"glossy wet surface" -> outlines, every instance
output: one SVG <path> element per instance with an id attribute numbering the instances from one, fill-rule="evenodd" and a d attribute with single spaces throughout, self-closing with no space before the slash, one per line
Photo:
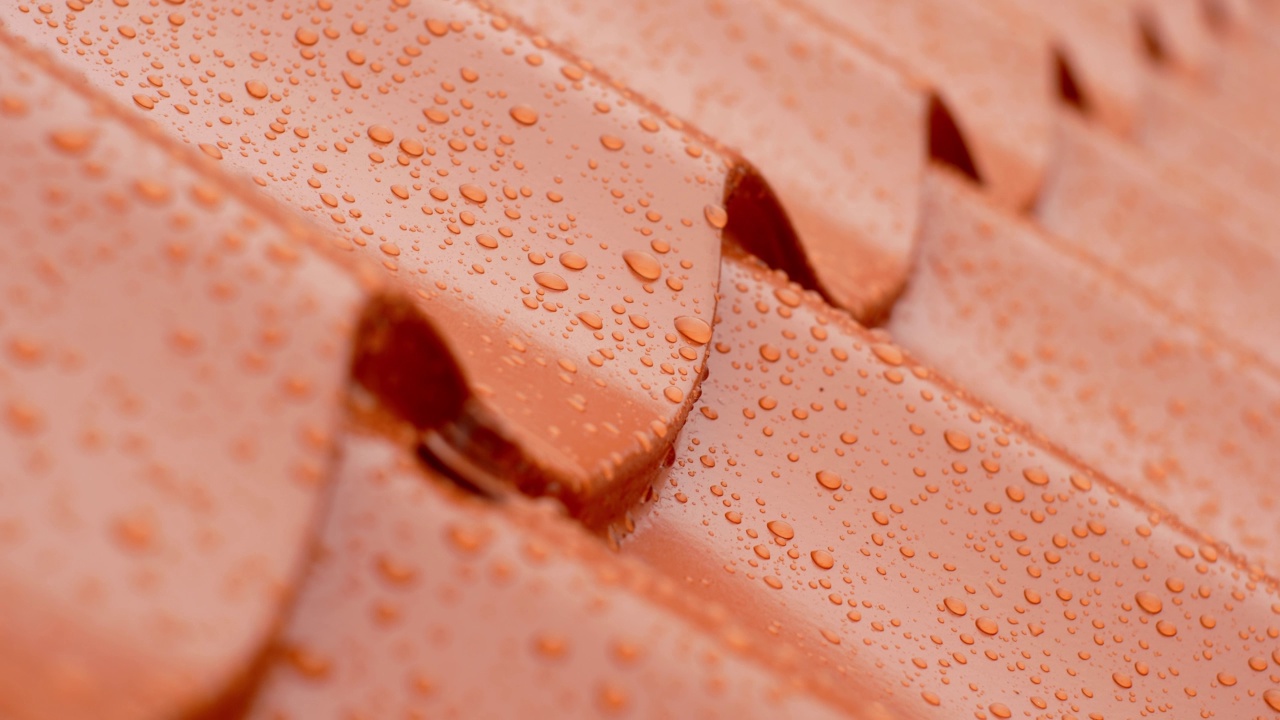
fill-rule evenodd
<path id="1" fill-rule="evenodd" d="M 1273 477 L 1280 420 L 1276 216 L 1278 12 L 1267 0 L 1088 0 L 1050 5 L 1019 0 L 807 0 L 570 2 L 451 0 L 20 0 L 0 6 L 0 702 L 4 718 L 222 719 L 497 717 L 1280 718 L 1280 493 Z"/>

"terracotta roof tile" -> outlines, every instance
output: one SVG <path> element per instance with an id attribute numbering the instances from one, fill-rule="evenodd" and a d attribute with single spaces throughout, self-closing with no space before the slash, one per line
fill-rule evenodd
<path id="1" fill-rule="evenodd" d="M 180 161 L 10 49 L 0 46 L 0 220 L 4 226 L 1 334 L 4 356 L 0 379 L 0 498 L 0 713 L 8 717 L 171 717 L 208 702 L 242 674 L 274 628 L 301 562 L 328 476 L 329 445 L 351 352 L 349 339 L 362 293 L 358 285 L 331 263 L 312 254 L 289 226 L 206 181 L 200 167 Z"/>
<path id="2" fill-rule="evenodd" d="M 682 717 L 1259 717 L 1280 712 L 1275 482 L 1280 355 L 1275 338 L 1277 127 L 1275 3 L 1268 0 L 975 0 L 564 1 L 488 0 L 20 0 L 0 9 L 0 494 L 0 715 L 14 720 L 577 716 Z"/>

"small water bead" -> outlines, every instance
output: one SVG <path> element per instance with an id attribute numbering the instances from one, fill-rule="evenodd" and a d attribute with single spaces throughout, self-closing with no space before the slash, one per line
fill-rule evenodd
<path id="1" fill-rule="evenodd" d="M 1135 599 L 1139 607 L 1146 612 L 1150 614 L 1159 614 L 1163 608 L 1162 602 L 1158 597 L 1151 593 L 1146 591 L 1142 591 L 1135 594 Z"/>
<path id="2" fill-rule="evenodd" d="M 547 289 L 555 291 L 563 291 L 568 289 L 568 283 L 560 276 L 556 274 L 548 272 L 539 272 L 534 274 L 534 279 L 537 284 Z"/>
<path id="3" fill-rule="evenodd" d="M 597 314 L 585 311 L 578 314 L 577 317 L 587 326 L 594 330 L 600 330 L 603 326 L 603 321 Z"/>
<path id="4" fill-rule="evenodd" d="M 965 433 L 955 430 L 945 430 L 944 435 L 946 443 L 954 450 L 960 452 L 964 452 L 970 449 L 971 445 L 970 439 Z"/>
<path id="5" fill-rule="evenodd" d="M 945 597 L 943 603 L 948 611 L 957 616 L 963 616 L 967 614 L 967 605 L 961 600 L 954 597 Z"/>
<path id="6" fill-rule="evenodd" d="M 1028 468 L 1023 471 L 1024 478 L 1033 485 L 1043 486 L 1048 484 L 1049 478 L 1046 472 L 1040 468 Z"/>
<path id="7" fill-rule="evenodd" d="M 816 479 L 821 486 L 829 490 L 837 490 L 841 487 L 843 482 L 841 477 L 836 473 L 826 470 L 821 470 L 816 473 Z"/>
<path id="8" fill-rule="evenodd" d="M 462 184 L 459 189 L 460 192 L 466 199 L 479 204 L 485 203 L 488 199 L 485 190 L 477 185 L 471 184 Z"/>
<path id="9" fill-rule="evenodd" d="M 692 316 L 680 316 L 675 319 L 675 327 L 679 333 L 692 343 L 701 345 L 709 342 L 712 336 L 712 328 L 705 320 Z"/>
<path id="10" fill-rule="evenodd" d="M 586 258 L 579 254 L 574 252 L 567 252 L 560 254 L 559 259 L 560 264 L 570 270 L 581 270 L 587 267 L 587 262 Z"/>
<path id="11" fill-rule="evenodd" d="M 368 136 L 375 142 L 381 144 L 390 144 L 394 139 L 394 135 L 393 131 L 385 126 L 377 125 L 369 127 Z"/>
<path id="12" fill-rule="evenodd" d="M 624 142 L 622 139 L 615 136 L 606 134 L 601 136 L 600 139 L 602 146 L 609 150 L 614 151 L 621 150 L 624 146 Z"/>
<path id="13" fill-rule="evenodd" d="M 250 80 L 245 83 L 246 90 L 250 96 L 256 99 L 262 99 L 268 96 L 268 89 L 265 83 L 257 80 Z"/>
<path id="14" fill-rule="evenodd" d="M 789 524 L 781 520 L 776 520 L 767 522 L 766 526 L 770 532 L 781 539 L 788 540 L 793 539 L 795 535 L 794 530 Z"/>
<path id="15" fill-rule="evenodd" d="M 316 32 L 306 28 L 299 28 L 295 34 L 295 39 L 301 44 L 305 46 L 310 46 L 314 45 L 318 42 L 319 36 Z"/>
<path id="16" fill-rule="evenodd" d="M 884 363 L 894 366 L 902 365 L 905 360 L 904 356 L 900 349 L 895 346 L 887 344 L 875 344 L 871 346 L 872 353 Z"/>
<path id="17" fill-rule="evenodd" d="M 518 105 L 511 108 L 510 113 L 511 117 L 519 123 L 526 126 L 535 124 L 538 120 L 538 114 L 534 109 L 526 105 Z"/>
<path id="18" fill-rule="evenodd" d="M 993 619 L 986 617 L 980 617 L 975 621 L 975 625 L 979 631 L 987 635 L 995 635 L 998 631 L 998 624 Z"/>
<path id="19" fill-rule="evenodd" d="M 727 226 L 728 216 L 727 212 L 722 206 L 714 204 L 709 204 L 704 207 L 704 217 L 711 226 L 717 229 L 722 229 Z"/>
<path id="20" fill-rule="evenodd" d="M 639 276 L 650 281 L 657 280 L 661 274 L 661 267 L 656 258 L 646 252 L 635 250 L 628 250 L 623 252 L 623 258 L 628 267 Z"/>
<path id="21" fill-rule="evenodd" d="M 810 555 L 813 561 L 818 567 L 825 570 L 830 569 L 834 566 L 834 559 L 831 554 L 823 550 L 813 550 Z"/>
<path id="22" fill-rule="evenodd" d="M 78 154 L 88 149 L 94 137 L 91 132 L 78 130 L 61 130 L 50 133 L 50 140 L 57 150 L 70 154 Z"/>
<path id="23" fill-rule="evenodd" d="M 1274 689 L 1268 689 L 1263 694 L 1263 699 L 1268 708 L 1276 712 L 1280 712 L 1280 690 Z"/>
<path id="24" fill-rule="evenodd" d="M 499 245 L 497 240 L 489 234 L 479 234 L 476 239 L 477 243 L 483 247 L 490 249 L 496 249 Z"/>
<path id="25" fill-rule="evenodd" d="M 411 138 L 404 138 L 399 145 L 400 149 L 407 155 L 414 157 L 419 157 L 424 154 L 425 148 L 422 143 L 415 139 Z"/>

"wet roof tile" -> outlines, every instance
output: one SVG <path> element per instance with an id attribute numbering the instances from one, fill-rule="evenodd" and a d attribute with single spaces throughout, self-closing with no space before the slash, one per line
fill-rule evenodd
<path id="1" fill-rule="evenodd" d="M 995 201 L 1009 208 L 1021 208 L 1033 200 L 1049 158 L 1052 133 L 1051 112 L 1054 96 L 1051 56 L 1042 27 L 1022 14 L 1001 12 L 995 4 L 948 2 L 944 0 L 862 0 L 854 3 L 841 0 L 787 0 L 815 12 L 826 22 L 902 64 L 907 70 L 930 84 L 946 103 L 970 149 L 978 175 Z"/>
<path id="2" fill-rule="evenodd" d="M 489 714 L 924 717 L 1257 716 L 1280 709 L 1277 582 L 1260 570 L 1274 555 L 1273 424 L 1279 409 L 1273 325 L 1275 125 L 1275 9 L 1261 0 L 1091 0 L 1050 5 L 1001 0 L 754 0 L 747 13 L 729 3 L 582 2 L 427 0 L 216 2 L 210 0 L 25 0 L 0 6 L 0 141 L 3 242 L 0 391 L 9 448 L 0 463 L 0 713 L 10 717 L 373 717 Z M 909 354 L 846 313 L 898 332 Z M 925 164 L 928 155 L 966 170 L 975 182 Z"/>
<path id="3" fill-rule="evenodd" d="M 714 618 L 679 597 L 674 584 L 617 557 L 579 529 L 524 501 L 498 507 L 462 493 L 392 441 L 356 430 L 344 437 L 333 502 L 316 562 L 248 718 L 502 717 L 514 710 L 536 717 L 846 717 L 805 692 L 797 678 L 770 672 L 724 639 L 738 633 L 736 620 L 722 609 Z"/>
<path id="4" fill-rule="evenodd" d="M 1239 345 L 1259 354 L 1274 366 L 1280 358 L 1280 351 L 1270 331 L 1278 288 L 1272 280 L 1280 270 L 1280 259 L 1264 239 L 1244 236 L 1219 223 L 1197 203 L 1197 197 L 1162 182 L 1160 167 L 1138 152 L 1065 113 L 1059 122 L 1058 157 L 1036 207 L 1036 217 L 1043 227 L 1132 281 L 1192 322 L 1202 324 Z"/>
<path id="5" fill-rule="evenodd" d="M 755 262 L 728 256 L 724 264 L 718 333 L 699 404 L 687 423 L 661 494 L 621 549 L 684 581 L 688 593 L 735 602 L 742 623 L 777 630 L 780 642 L 802 648 L 813 666 L 845 679 L 832 689 L 851 708 L 869 691 L 902 717 L 1015 716 L 1036 714 L 1126 716 L 1150 705 L 1193 716 L 1205 711 L 1250 716 L 1267 710 L 1262 695 L 1273 686 L 1266 674 L 1248 668 L 1256 657 L 1267 667 L 1280 621 L 1272 580 L 1246 573 L 1234 559 L 1115 485 L 1019 432 L 1005 416 L 971 402 L 895 346 L 889 346 Z"/>
<path id="6" fill-rule="evenodd" d="M 917 273 L 888 326 L 897 341 L 987 402 L 1011 413 L 1092 465 L 1261 565 L 1272 566 L 1280 553 L 1280 528 L 1271 470 L 1280 460 L 1275 439 L 1280 419 L 1280 377 L 1272 370 L 1221 345 L 1112 273 L 1104 272 L 1051 237 L 999 213 L 951 176 L 931 175 Z M 1220 479 L 1231 477 L 1230 490 L 1225 492 Z"/>
<path id="7" fill-rule="evenodd" d="M 789 3 L 761 0 L 747 13 L 737 12 L 728 4 L 638 0 L 611 3 L 540 0 L 505 0 L 499 4 L 529 21 L 546 35 L 613 72 L 619 80 L 744 153 L 770 181 L 795 227 L 800 247 L 822 291 L 860 317 L 876 317 L 899 292 L 905 279 L 918 220 L 919 184 L 927 152 L 927 101 L 925 89 L 857 43 Z"/>
<path id="8" fill-rule="evenodd" d="M 262 12 L 191 0 L 178 7 L 107 2 L 46 14 L 19 3 L 0 10 L 10 32 L 53 49 L 74 36 L 76 44 L 54 52 L 60 63 L 177 137 L 217 157 L 225 171 L 252 177 L 265 194 L 343 235 L 350 252 L 376 262 L 415 298 L 459 363 L 471 389 L 474 412 L 517 452 L 496 472 L 535 492 L 557 491 L 605 523 L 609 507 L 624 506 L 641 492 L 691 401 L 704 351 L 703 333 L 687 327 L 707 325 L 713 311 L 723 196 L 732 161 L 668 122 L 666 117 L 585 72 L 574 60 L 515 28 L 507 18 L 455 0 L 382 4 L 368 9 L 293 1 Z M 508 457 L 470 446 L 457 434 L 478 463 Z"/>
<path id="9" fill-rule="evenodd" d="M 0 220 L 3 224 L 0 392 L 0 713 L 10 717 L 175 717 L 209 702 L 240 676 L 269 637 L 300 565 L 324 488 L 338 393 L 344 387 L 361 287 L 334 264 L 310 252 L 292 227 L 208 181 L 196 164 L 183 161 L 8 47 L 0 46 Z"/>

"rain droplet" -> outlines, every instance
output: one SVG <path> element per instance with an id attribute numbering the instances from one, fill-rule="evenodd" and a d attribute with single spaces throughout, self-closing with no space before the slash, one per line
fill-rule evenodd
<path id="1" fill-rule="evenodd" d="M 1135 599 L 1139 607 L 1147 613 L 1154 614 L 1160 613 L 1163 607 L 1162 602 L 1159 598 L 1150 592 L 1142 591 L 1135 594 Z"/>
<path id="2" fill-rule="evenodd" d="M 782 539 L 787 540 L 794 538 L 795 534 L 793 529 L 787 522 L 780 520 L 769 521 L 766 525 L 769 531 L 776 536 Z"/>
<path id="3" fill-rule="evenodd" d="M 726 211 L 721 205 L 709 204 L 704 207 L 704 215 L 708 223 L 715 228 L 722 229 L 727 226 L 728 216 Z"/>
<path id="4" fill-rule="evenodd" d="M 510 113 L 511 117 L 519 123 L 523 125 L 532 125 L 538 121 L 538 113 L 531 107 L 524 105 L 518 105 L 511 108 Z"/>
<path id="5" fill-rule="evenodd" d="M 963 432 L 955 430 L 945 430 L 944 437 L 948 445 L 954 450 L 961 452 L 969 450 L 971 446 L 970 438 Z"/>
<path id="6" fill-rule="evenodd" d="M 827 470 L 821 470 L 816 473 L 816 477 L 819 484 L 825 488 L 831 490 L 838 490 L 842 485 L 842 478 L 837 474 Z"/>
<path id="7" fill-rule="evenodd" d="M 556 274 L 548 272 L 539 272 L 534 275 L 535 282 L 541 286 L 550 290 L 557 291 L 563 291 L 568 289 L 568 283 L 560 276 Z"/>
<path id="8" fill-rule="evenodd" d="M 636 250 L 628 250 L 623 253 L 624 260 L 630 269 L 642 278 L 650 281 L 657 280 L 661 273 L 661 267 L 658 261 L 651 255 L 645 252 Z"/>
<path id="9" fill-rule="evenodd" d="M 86 150 L 90 145 L 93 139 L 93 134 L 86 131 L 74 130 L 53 131 L 50 135 L 51 141 L 58 150 L 71 154 L 77 154 Z"/>
<path id="10" fill-rule="evenodd" d="M 699 318 L 692 316 L 680 316 L 675 319 L 675 327 L 679 333 L 692 343 L 701 345 L 709 342 L 712 336 L 712 328 L 708 323 Z"/>
<path id="11" fill-rule="evenodd" d="M 565 252 L 558 257 L 561 265 L 571 270 L 581 270 L 587 267 L 587 260 L 580 254 L 573 252 Z"/>

